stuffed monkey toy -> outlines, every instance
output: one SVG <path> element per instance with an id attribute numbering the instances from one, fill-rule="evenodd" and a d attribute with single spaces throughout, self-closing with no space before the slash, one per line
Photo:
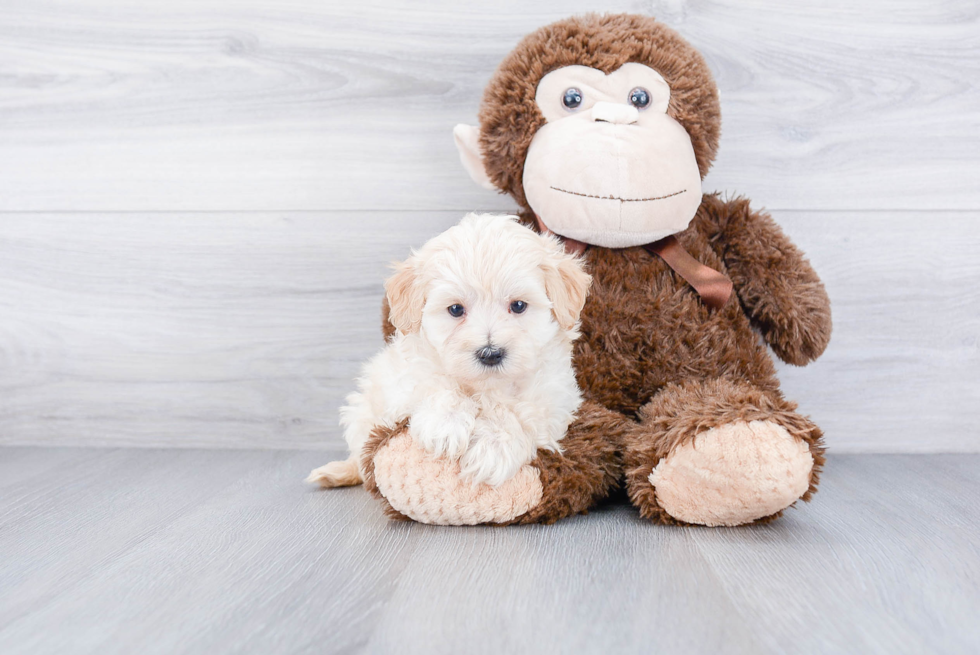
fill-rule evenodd
<path id="1" fill-rule="evenodd" d="M 821 430 L 782 395 L 767 345 L 782 361 L 801 366 L 820 356 L 832 333 L 829 301 L 822 283 L 806 259 L 767 214 L 752 209 L 747 200 L 702 193 L 701 184 L 716 154 L 720 129 L 719 95 L 703 57 L 675 32 L 651 17 L 635 15 L 588 15 L 555 22 L 525 37 L 501 64 L 486 89 L 477 127 L 457 126 L 454 136 L 464 165 L 476 182 L 509 194 L 521 208 L 521 219 L 529 228 L 559 234 L 569 251 L 582 253 L 594 282 L 581 316 L 581 337 L 574 346 L 574 366 L 585 400 L 562 442 L 562 453 L 543 451 L 510 482 L 495 488 L 474 489 L 452 482 L 449 464 L 428 460 L 414 448 L 404 426 L 375 430 L 363 462 L 367 488 L 385 502 L 388 515 L 436 523 L 548 523 L 589 509 L 622 484 L 642 516 L 659 523 L 731 526 L 774 519 L 797 500 L 810 500 L 825 458 Z M 386 335 L 394 330 L 384 317 Z"/>

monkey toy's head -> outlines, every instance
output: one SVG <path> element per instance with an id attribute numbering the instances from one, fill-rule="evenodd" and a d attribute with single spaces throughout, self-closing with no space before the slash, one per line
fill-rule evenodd
<path id="1" fill-rule="evenodd" d="M 686 229 L 702 200 L 701 183 L 715 155 L 721 126 L 717 89 L 702 56 L 672 30 L 649 17 L 623 14 L 575 17 L 548 25 L 527 36 L 501 64 L 486 90 L 479 118 L 481 127 L 457 126 L 454 135 L 464 165 L 476 182 L 508 193 L 526 210 L 534 211 L 540 226 L 565 237 L 596 246 L 620 248 L 647 244 Z"/>

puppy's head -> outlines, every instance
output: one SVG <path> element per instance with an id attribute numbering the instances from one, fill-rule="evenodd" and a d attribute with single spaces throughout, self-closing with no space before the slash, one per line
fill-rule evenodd
<path id="1" fill-rule="evenodd" d="M 557 238 L 540 235 L 519 224 L 515 217 L 470 214 L 454 227 L 426 243 L 407 260 L 397 265 L 395 272 L 386 282 L 390 322 L 404 334 L 418 333 L 433 348 L 450 374 L 473 381 L 497 376 L 518 377 L 537 367 L 543 354 L 550 344 L 570 341 L 577 336 L 576 327 L 591 280 L 579 259 L 565 253 Z"/>

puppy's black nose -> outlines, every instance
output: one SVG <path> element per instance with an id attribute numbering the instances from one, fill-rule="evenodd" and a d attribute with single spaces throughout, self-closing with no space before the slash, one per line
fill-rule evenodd
<path id="1" fill-rule="evenodd" d="M 505 350 L 501 348 L 489 345 L 487 345 L 476 352 L 476 357 L 484 366 L 493 367 L 499 365 L 503 360 L 506 354 Z"/>

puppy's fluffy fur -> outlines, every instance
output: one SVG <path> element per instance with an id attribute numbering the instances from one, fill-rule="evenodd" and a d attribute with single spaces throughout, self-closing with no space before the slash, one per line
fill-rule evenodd
<path id="1" fill-rule="evenodd" d="M 340 415 L 351 457 L 314 470 L 308 479 L 328 488 L 361 483 L 360 456 L 363 447 L 375 425 L 392 426 L 407 417 L 412 438 L 433 455 L 460 459 L 461 476 L 475 483 L 502 484 L 535 457 L 538 448 L 556 450 L 581 401 L 571 362 L 572 342 L 577 336 L 578 320 L 591 280 L 578 259 L 565 253 L 558 239 L 537 234 L 518 223 L 516 217 L 469 214 L 456 226 L 431 240 L 397 268 L 385 284 L 392 324 L 398 329 L 389 344 L 365 365 L 358 391 L 349 395 Z M 488 346 L 503 356 L 495 366 L 478 356 Z"/>

